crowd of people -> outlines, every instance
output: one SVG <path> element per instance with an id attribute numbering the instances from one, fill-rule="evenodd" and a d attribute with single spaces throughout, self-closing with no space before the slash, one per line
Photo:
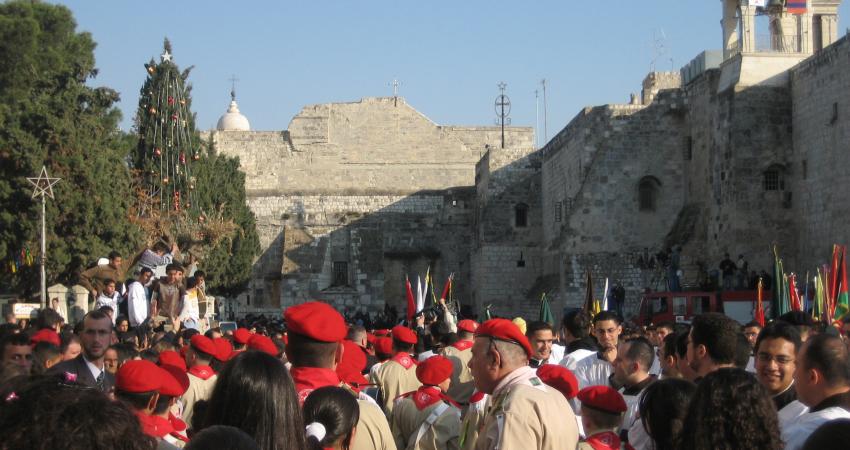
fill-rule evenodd
<path id="1" fill-rule="evenodd" d="M 143 300 L 123 314 L 120 305 L 103 303 L 75 324 L 66 324 L 56 310 L 44 309 L 24 328 L 11 317 L 0 328 L 0 448 L 253 449 L 598 449 L 830 449 L 850 446 L 850 361 L 847 342 L 839 327 L 817 327 L 805 313 L 790 313 L 762 326 L 754 322 L 742 325 L 717 312 L 696 316 L 690 324 L 660 323 L 642 328 L 624 323 L 615 311 L 602 311 L 594 317 L 580 309 L 566 313 L 559 324 L 500 318 L 479 322 L 457 318 L 443 300 L 430 311 L 418 313 L 412 323 L 376 330 L 349 322 L 330 304 L 316 300 L 284 309 L 280 327 L 266 327 L 243 321 L 235 331 L 202 330 L 180 310 L 189 285 L 181 279 L 182 268 L 171 261 L 161 283 L 176 288 L 171 293 L 138 274 Z M 113 291 L 107 282 L 96 286 L 99 295 Z"/>

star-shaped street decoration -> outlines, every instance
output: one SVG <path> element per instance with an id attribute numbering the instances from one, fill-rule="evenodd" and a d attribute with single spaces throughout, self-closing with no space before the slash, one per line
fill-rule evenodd
<path id="1" fill-rule="evenodd" d="M 32 178 L 28 177 L 27 179 L 34 187 L 32 198 L 45 195 L 49 196 L 52 200 L 54 197 L 52 187 L 62 179 L 58 178 L 53 178 L 49 177 L 45 166 L 43 166 L 40 175 L 36 178 Z"/>
<path id="2" fill-rule="evenodd" d="M 167 49 L 165 51 L 161 56 L 162 61 L 165 62 L 170 62 L 172 58 L 172 56 Z"/>

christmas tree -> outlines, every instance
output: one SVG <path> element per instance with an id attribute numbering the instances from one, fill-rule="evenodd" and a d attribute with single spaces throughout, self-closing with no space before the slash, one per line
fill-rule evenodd
<path id="1" fill-rule="evenodd" d="M 158 64 L 151 60 L 145 67 L 148 74 L 140 93 L 140 100 L 136 118 L 136 124 L 139 140 L 134 164 L 145 181 L 143 187 L 145 200 L 140 208 L 141 215 L 154 215 L 178 218 L 185 215 L 197 217 L 197 210 L 192 207 L 196 180 L 192 173 L 192 163 L 200 158 L 200 141 L 195 132 L 194 117 L 191 112 L 190 86 L 186 83 L 191 67 L 181 73 L 172 59 L 170 42 L 166 39 L 164 43 L 164 51 Z"/>

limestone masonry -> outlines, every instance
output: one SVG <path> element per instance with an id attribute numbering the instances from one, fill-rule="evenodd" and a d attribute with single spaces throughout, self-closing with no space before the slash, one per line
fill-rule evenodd
<path id="1" fill-rule="evenodd" d="M 807 270 L 826 259 L 833 243 L 850 242 L 847 220 L 850 203 L 843 181 L 850 164 L 850 40 L 836 36 L 838 1 L 812 1 L 808 14 L 795 16 L 774 5 L 762 10 L 724 0 L 723 50 L 702 52 L 679 72 L 652 72 L 642 82 L 642 93 L 627 104 L 586 107 L 541 149 L 534 148 L 533 128 L 506 128 L 506 147 L 501 149 L 499 128 L 439 126 L 398 97 L 306 106 L 284 131 L 211 130 L 217 151 L 240 158 L 251 209 L 255 212 L 263 250 L 255 265 L 250 289 L 239 298 L 237 312 L 279 312 L 282 307 L 315 298 L 331 301 L 351 317 L 358 312 L 380 314 L 388 306 L 403 315 L 405 305 L 404 279 L 431 269 L 438 291 L 450 272 L 456 275 L 455 296 L 469 312 L 481 314 L 489 304 L 494 314 L 535 316 L 543 292 L 554 302 L 553 310 L 580 305 L 585 295 L 585 272 L 593 276 L 596 297 L 601 297 L 604 277 L 626 289 L 627 316 L 634 312 L 644 289 L 664 290 L 664 271 L 646 266 L 647 257 L 667 248 L 680 247 L 684 288 L 698 286 L 726 253 L 744 255 L 753 270 L 770 269 L 774 244 L 790 269 Z M 771 15 L 770 45 L 756 43 L 753 16 L 758 12 Z"/>

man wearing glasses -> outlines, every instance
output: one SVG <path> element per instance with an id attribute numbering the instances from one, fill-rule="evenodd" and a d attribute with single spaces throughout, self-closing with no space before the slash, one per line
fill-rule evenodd
<path id="1" fill-rule="evenodd" d="M 804 412 L 805 406 L 798 402 L 794 385 L 795 357 L 801 345 L 801 339 L 799 331 L 794 326 L 782 321 L 777 321 L 769 324 L 760 332 L 755 344 L 755 362 L 756 376 L 758 380 L 771 396 L 779 413 L 780 421 L 793 419 L 800 414 Z"/>

